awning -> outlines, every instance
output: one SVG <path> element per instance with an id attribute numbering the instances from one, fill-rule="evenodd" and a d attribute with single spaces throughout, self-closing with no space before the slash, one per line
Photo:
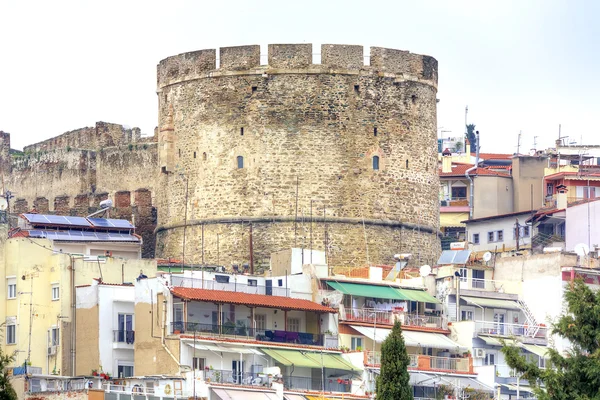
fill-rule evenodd
<path id="1" fill-rule="evenodd" d="M 246 347 L 230 347 L 214 345 L 210 344 L 200 343 L 184 342 L 189 346 L 198 350 L 206 351 L 221 352 L 235 353 L 248 354 L 254 354 L 263 355 L 260 351 L 250 348 Z"/>
<path id="2" fill-rule="evenodd" d="M 409 371 L 410 378 L 409 383 L 412 386 L 422 386 L 433 387 L 441 384 L 448 385 L 458 386 L 462 388 L 470 388 L 487 392 L 493 392 L 494 388 L 484 384 L 475 379 L 467 377 L 458 377 L 440 373 L 429 373 L 414 371 Z"/>
<path id="3" fill-rule="evenodd" d="M 411 301 L 421 302 L 428 303 L 440 303 L 439 300 L 428 293 L 424 291 L 420 290 L 400 289 L 396 289 L 403 295 L 407 297 Z"/>
<path id="4" fill-rule="evenodd" d="M 187 345 L 197 350 L 206 351 L 212 351 L 219 352 L 223 351 L 219 346 L 207 344 L 196 343 L 192 343 L 186 342 Z"/>
<path id="5" fill-rule="evenodd" d="M 302 396 L 303 395 L 293 394 L 284 394 L 284 400 L 306 400 L 306 397 Z"/>
<path id="6" fill-rule="evenodd" d="M 486 344 L 494 346 L 505 346 L 502 342 L 503 340 L 506 345 L 512 345 L 521 346 L 521 343 L 511 339 L 501 339 L 493 337 L 485 336 L 480 335 L 479 338 L 483 340 Z"/>
<path id="7" fill-rule="evenodd" d="M 330 287 L 343 293 L 343 294 L 355 296 L 375 298 L 385 299 L 408 300 L 403 296 L 394 288 L 387 286 L 367 285 L 351 283 L 326 281 Z"/>
<path id="8" fill-rule="evenodd" d="M 435 333 L 408 331 L 404 330 L 402 334 L 404 338 L 406 346 L 415 347 L 424 347 L 442 349 L 465 349 L 466 347 L 461 345 L 442 334 Z M 375 337 L 376 342 L 383 342 L 392 331 L 389 329 L 385 329 L 351 325 L 351 327 L 359 332 L 366 337 L 372 339 Z"/>
<path id="9" fill-rule="evenodd" d="M 447 212 L 440 212 L 440 227 L 461 227 L 465 229 L 466 225 L 460 221 L 468 220 L 469 214 L 464 212 L 455 213 Z"/>
<path id="10" fill-rule="evenodd" d="M 511 300 L 507 300 L 487 298 L 482 298 L 465 296 L 461 296 L 460 299 L 464 300 L 468 303 L 479 307 L 488 308 L 508 309 L 515 310 L 519 310 L 521 309 L 519 305 L 516 301 Z"/>
<path id="11" fill-rule="evenodd" d="M 533 393 L 533 389 L 530 386 L 526 385 L 519 385 L 518 389 L 519 389 L 520 392 L 524 392 Z M 502 384 L 500 385 L 512 391 L 517 391 L 517 385 L 513 384 Z"/>
<path id="12" fill-rule="evenodd" d="M 534 345 L 526 344 L 521 344 L 521 347 L 530 352 L 539 356 L 540 357 L 544 358 L 548 358 L 548 348 L 543 346 Z"/>
<path id="13" fill-rule="evenodd" d="M 353 371 L 354 370 L 360 370 L 337 354 L 299 351 L 295 350 L 263 349 L 264 353 L 270 356 L 282 365 L 289 366 L 313 368 L 322 368 L 320 367 Z"/>
<path id="14" fill-rule="evenodd" d="M 267 392 L 238 390 L 230 389 L 212 388 L 212 394 L 218 396 L 218 400 L 238 400 L 243 398 L 245 400 L 278 400 L 279 398 L 275 393 Z"/>

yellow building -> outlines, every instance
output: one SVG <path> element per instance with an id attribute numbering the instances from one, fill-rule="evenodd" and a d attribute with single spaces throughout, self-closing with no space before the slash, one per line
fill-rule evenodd
<path id="1" fill-rule="evenodd" d="M 92 283 L 93 279 L 99 279 L 107 283 L 133 282 L 142 272 L 149 276 L 154 276 L 156 272 L 155 260 L 128 259 L 119 257 L 102 257 L 86 255 L 76 255 L 59 252 L 61 247 L 74 245 L 74 241 L 54 240 L 24 236 L 7 239 L 7 225 L 0 225 L 0 280 L 4 282 L 0 287 L 0 294 L 5 300 L 0 308 L 0 321 L 5 322 L 2 344 L 3 351 L 9 354 L 15 353 L 14 366 L 21 366 L 28 363 L 36 373 L 73 375 L 77 348 L 70 344 L 75 343 L 76 331 L 72 311 L 75 305 L 74 290 L 76 286 Z M 96 240 L 87 240 L 86 245 L 94 243 L 110 252 L 112 244 L 108 241 Z M 136 243 L 116 243 L 116 247 L 128 246 L 132 249 L 141 247 L 141 240 Z"/>

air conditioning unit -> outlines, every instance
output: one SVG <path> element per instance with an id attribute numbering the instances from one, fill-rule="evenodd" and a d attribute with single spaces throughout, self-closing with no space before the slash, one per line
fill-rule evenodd
<path id="1" fill-rule="evenodd" d="M 474 355 L 475 358 L 485 358 L 486 354 L 485 349 L 481 348 L 477 348 L 475 349 L 474 350 L 475 354 Z"/>
<path id="2" fill-rule="evenodd" d="M 49 346 L 48 349 L 48 355 L 56 355 L 57 351 L 57 346 Z"/>

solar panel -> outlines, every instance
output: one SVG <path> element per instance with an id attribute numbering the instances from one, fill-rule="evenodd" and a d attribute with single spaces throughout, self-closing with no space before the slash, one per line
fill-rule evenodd
<path id="1" fill-rule="evenodd" d="M 458 264 L 463 265 L 467 263 L 471 254 L 471 250 L 444 250 L 438 260 L 437 265 L 447 265 Z"/>
<path id="2" fill-rule="evenodd" d="M 32 230 L 28 232 L 30 237 L 46 238 L 59 241 L 100 241 L 123 242 L 140 242 L 139 238 L 133 235 L 116 233 L 98 232 L 66 231 L 52 231 Z"/>
<path id="3" fill-rule="evenodd" d="M 93 218 L 88 218 L 88 220 L 93 226 L 98 227 L 112 228 L 129 229 L 134 229 L 134 227 L 129 221 L 121 219 L 115 219 Z"/>
<path id="4" fill-rule="evenodd" d="M 49 223 L 49 222 L 44 215 L 38 214 L 23 214 L 25 218 L 27 218 L 28 221 L 32 223 Z"/>
<path id="5" fill-rule="evenodd" d="M 85 218 L 81 217 L 75 217 L 55 215 L 33 214 L 23 214 L 26 219 L 32 224 L 55 225 L 73 226 L 90 227 L 91 225 Z"/>
<path id="6" fill-rule="evenodd" d="M 45 215 L 45 218 L 48 219 L 49 222 L 53 224 L 59 224 L 64 225 L 68 224 L 68 222 L 64 216 L 52 215 Z"/>
<path id="7" fill-rule="evenodd" d="M 130 229 L 134 229 L 134 227 L 129 221 L 122 219 L 111 219 L 107 220 L 115 227 L 120 228 Z"/>
<path id="8" fill-rule="evenodd" d="M 93 225 L 91 226 L 100 227 L 112 227 L 112 225 L 110 224 L 108 219 L 98 218 L 88 218 L 88 221 Z"/>
<path id="9" fill-rule="evenodd" d="M 92 225 L 90 223 L 85 217 L 68 216 L 64 218 L 71 224 L 69 225 L 78 226 L 84 226 L 88 227 Z"/>

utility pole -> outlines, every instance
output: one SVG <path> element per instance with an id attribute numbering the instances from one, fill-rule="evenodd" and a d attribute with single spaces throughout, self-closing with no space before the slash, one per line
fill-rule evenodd
<path id="1" fill-rule="evenodd" d="M 520 145 L 521 141 L 522 131 L 519 131 L 518 137 L 517 152 L 516 152 L 518 156 L 520 153 Z"/>
<path id="2" fill-rule="evenodd" d="M 468 123 L 468 105 L 466 105 L 465 108 L 465 129 L 464 140 L 466 144 L 466 140 L 468 137 L 468 131 L 467 127 Z"/>

